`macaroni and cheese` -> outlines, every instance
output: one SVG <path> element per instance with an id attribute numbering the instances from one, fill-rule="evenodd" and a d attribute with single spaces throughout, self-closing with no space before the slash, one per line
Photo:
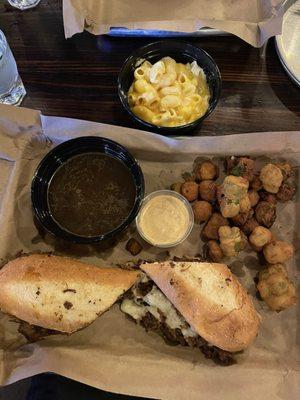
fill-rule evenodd
<path id="1" fill-rule="evenodd" d="M 196 61 L 186 64 L 178 63 L 170 57 L 164 57 L 153 65 L 149 62 L 145 61 L 138 67 L 134 70 L 134 80 L 128 92 L 128 102 L 133 113 L 143 120 L 158 126 L 173 127 L 187 124 L 194 121 L 204 115 L 209 106 L 210 93 L 204 72 L 198 65 Z"/>

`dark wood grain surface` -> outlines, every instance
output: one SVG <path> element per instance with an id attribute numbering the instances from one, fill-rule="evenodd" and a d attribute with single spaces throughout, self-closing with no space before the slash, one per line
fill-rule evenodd
<path id="1" fill-rule="evenodd" d="M 43 114 L 78 118 L 131 127 L 136 127 L 121 105 L 117 93 L 117 79 L 120 68 L 129 54 L 138 47 L 156 39 L 150 38 L 114 38 L 107 36 L 94 36 L 86 32 L 76 35 L 67 41 L 64 36 L 61 0 L 42 0 L 38 7 L 27 11 L 20 11 L 10 7 L 5 0 L 0 1 L 0 28 L 4 31 L 15 57 L 28 94 L 21 105 L 41 110 Z M 269 41 L 264 58 L 259 50 L 234 37 L 212 37 L 208 38 L 187 39 L 192 43 L 205 49 L 215 60 L 221 72 L 223 83 L 220 101 L 216 109 L 194 133 L 200 135 L 211 135 L 265 131 L 300 130 L 300 89 L 292 83 L 282 68 L 276 53 L 273 40 Z"/>

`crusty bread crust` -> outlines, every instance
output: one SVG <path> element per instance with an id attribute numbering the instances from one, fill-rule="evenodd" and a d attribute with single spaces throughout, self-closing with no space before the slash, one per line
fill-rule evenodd
<path id="1" fill-rule="evenodd" d="M 72 259 L 57 256 L 37 254 L 23 256 L 7 263 L 0 271 L 0 308 L 2 312 L 12 315 L 30 324 L 67 333 L 72 333 L 90 324 L 100 315 L 113 305 L 118 298 L 133 285 L 139 274 L 135 271 L 123 270 L 119 268 L 101 268 Z"/>
<path id="2" fill-rule="evenodd" d="M 254 339 L 257 335 L 260 321 L 260 316 L 256 311 L 249 295 L 226 265 L 213 263 L 193 262 L 177 262 L 170 261 L 161 263 L 143 263 L 140 268 L 152 279 L 199 335 L 212 344 L 224 350 L 233 352 L 245 349 Z"/>

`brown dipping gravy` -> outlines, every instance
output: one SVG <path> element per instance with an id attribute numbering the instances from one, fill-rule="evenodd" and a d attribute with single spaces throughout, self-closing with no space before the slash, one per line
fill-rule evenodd
<path id="1" fill-rule="evenodd" d="M 74 234 L 87 237 L 98 236 L 109 232 L 121 225 L 128 216 L 134 205 L 136 191 L 134 181 L 130 171 L 122 162 L 108 155 L 97 153 L 85 153 L 73 157 L 61 166 L 55 173 L 50 182 L 48 190 L 48 205 L 53 218 L 62 228 Z"/>

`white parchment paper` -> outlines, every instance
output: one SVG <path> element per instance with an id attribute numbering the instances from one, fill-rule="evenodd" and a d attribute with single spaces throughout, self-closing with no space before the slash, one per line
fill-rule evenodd
<path id="1" fill-rule="evenodd" d="M 140 34 L 147 34 L 147 30 L 157 30 L 159 35 L 163 35 L 163 31 L 194 33 L 204 27 L 213 28 L 233 34 L 241 38 L 253 46 L 260 47 L 268 38 L 281 33 L 282 18 L 283 14 L 282 0 L 163 0 L 109 0 L 63 0 L 63 11 L 65 35 L 68 38 L 85 29 L 94 34 L 100 34 L 107 33 L 111 27 L 123 27 L 132 30 L 145 30 Z"/>
<path id="2" fill-rule="evenodd" d="M 161 338 L 153 333 L 148 333 L 125 318 L 116 305 L 87 328 L 69 337 L 58 335 L 28 346 L 17 333 L 17 326 L 4 315 L 0 316 L 0 383 L 4 385 L 41 372 L 51 371 L 105 390 L 133 395 L 172 400 L 198 399 L 293 400 L 299 398 L 300 380 L 299 305 L 279 314 L 268 311 L 264 304 L 255 300 L 255 305 L 263 318 L 258 338 L 250 348 L 238 357 L 238 363 L 230 367 L 221 367 L 204 358 L 200 351 L 182 347 L 171 347 L 166 345 Z M 176 140 L 136 130 L 79 120 L 50 117 L 41 117 L 38 111 L 0 105 L 0 257 L 3 261 L 21 251 L 38 251 L 55 250 L 62 254 L 69 254 L 99 265 L 122 263 L 134 259 L 125 249 L 126 239 L 135 234 L 133 229 L 127 231 L 115 247 L 103 249 L 74 248 L 55 243 L 48 238 L 42 239 L 33 222 L 30 200 L 30 184 L 35 168 L 44 155 L 55 145 L 66 139 L 87 135 L 96 135 L 108 137 L 127 147 L 139 161 L 145 175 L 146 192 L 166 187 L 181 178 L 181 172 L 191 170 L 193 161 L 198 156 L 211 157 L 237 154 L 245 154 L 287 159 L 296 166 L 300 166 L 300 132 L 258 133 L 219 137 L 200 137 Z M 294 260 L 288 264 L 289 276 L 299 285 L 299 254 L 300 210 L 298 193 L 296 201 L 279 207 L 274 231 L 278 237 L 293 242 L 297 250 Z M 238 261 L 229 260 L 232 269 L 252 294 L 256 292 L 252 278 L 259 268 L 255 254 L 249 250 L 243 254 Z M 195 256 L 201 252 L 202 245 L 199 238 L 200 227 L 196 226 L 188 240 L 170 254 Z M 168 256 L 164 251 L 145 246 L 144 250 L 138 257 L 162 259 Z"/>

